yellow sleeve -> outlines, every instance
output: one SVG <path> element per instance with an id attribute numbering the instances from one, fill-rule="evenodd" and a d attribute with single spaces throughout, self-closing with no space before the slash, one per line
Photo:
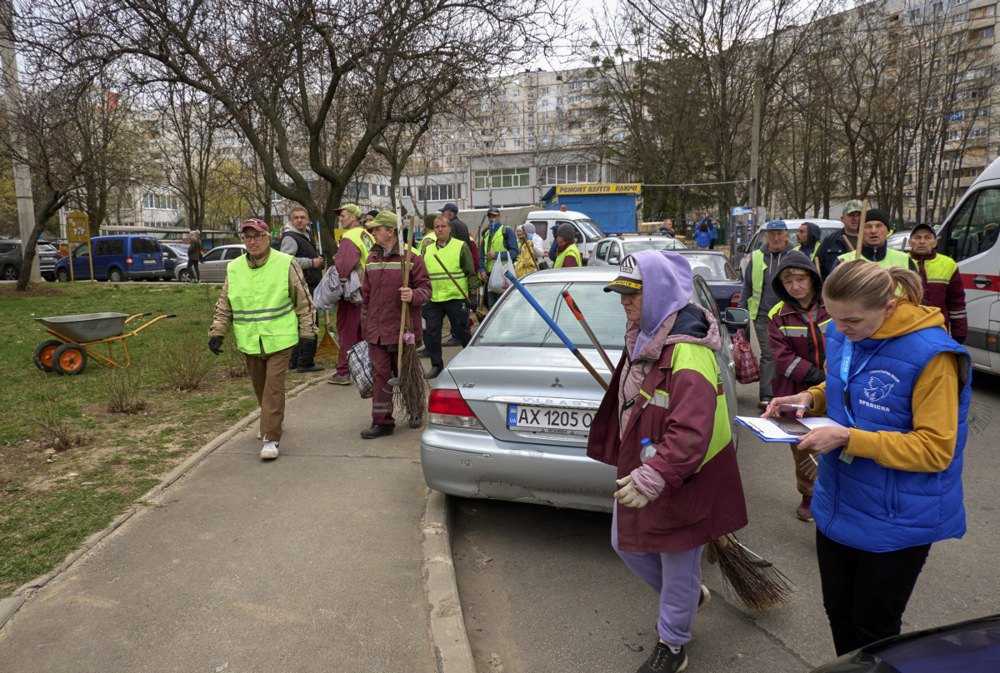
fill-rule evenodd
<path id="1" fill-rule="evenodd" d="M 914 430 L 906 432 L 850 430 L 850 437 L 846 450 L 849 454 L 874 460 L 884 467 L 914 472 L 937 472 L 946 469 L 953 458 L 958 428 L 959 387 L 958 378 L 958 359 L 954 353 L 942 353 L 935 357 L 927 366 L 918 379 L 912 394 L 913 422 Z"/>
<path id="2" fill-rule="evenodd" d="M 824 415 L 826 412 L 827 404 L 825 390 L 826 385 L 825 381 L 819 385 L 808 388 L 808 392 L 812 395 L 813 400 L 812 405 L 808 411 L 810 415 Z"/>

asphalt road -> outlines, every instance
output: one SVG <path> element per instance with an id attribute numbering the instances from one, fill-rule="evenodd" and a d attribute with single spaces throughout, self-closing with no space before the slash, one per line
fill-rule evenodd
<path id="1" fill-rule="evenodd" d="M 610 548 L 608 515 L 492 501 L 454 499 L 453 550 L 465 617 L 480 673 L 608 673 L 634 671 L 655 643 L 656 598 L 652 592 L 626 569 Z M 713 600 L 699 615 L 689 652 L 691 672 L 800 673 L 834 658 L 815 565 L 813 525 L 799 522 L 793 515 L 798 496 L 795 490 L 792 460 L 785 445 L 764 445 L 742 432 L 740 461 L 751 521 L 739 537 L 775 563 L 796 584 L 795 594 L 786 606 L 763 615 L 749 614 L 724 592 L 717 569 L 706 565 L 705 581 L 713 591 Z M 935 544 L 904 619 L 904 630 L 914 630 L 1000 612 L 1000 589 L 995 569 L 1000 547 L 996 493 L 1000 462 L 996 439 L 1000 429 L 1000 378 L 977 372 L 964 477 L 969 530 L 964 539 Z M 741 413 L 755 413 L 755 386 L 743 386 L 740 392 Z"/>

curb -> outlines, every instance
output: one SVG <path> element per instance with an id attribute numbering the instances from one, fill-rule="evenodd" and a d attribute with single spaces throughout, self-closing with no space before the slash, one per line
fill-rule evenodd
<path id="1" fill-rule="evenodd" d="M 244 429 L 259 417 L 259 408 L 240 419 L 228 429 L 211 440 L 165 475 L 159 483 L 136 500 L 121 514 L 113 519 L 108 526 L 87 538 L 78 548 L 71 552 L 52 570 L 31 580 L 20 587 L 9 597 L 0 599 L 0 632 L 22 606 L 35 593 L 71 567 L 79 559 L 119 528 L 137 513 L 146 509 L 162 495 L 164 491 L 186 474 L 215 450 Z M 324 380 L 326 376 L 320 375 L 300 384 L 286 393 L 286 400 L 295 397 L 316 384 Z"/>
<path id="2" fill-rule="evenodd" d="M 450 543 L 449 512 L 446 495 L 430 489 L 427 496 L 425 512 L 422 523 L 423 572 L 426 594 L 429 605 L 429 628 L 438 673 L 477 673 L 467 633 L 458 591 Z"/>

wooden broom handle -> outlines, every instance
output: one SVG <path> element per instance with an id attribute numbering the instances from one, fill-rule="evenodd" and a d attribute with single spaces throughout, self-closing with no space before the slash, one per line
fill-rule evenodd
<path id="1" fill-rule="evenodd" d="M 402 302 L 400 325 L 398 339 L 397 362 L 397 378 L 401 373 L 403 350 L 403 342 L 405 329 L 409 316 L 409 302 Z M 407 238 L 408 229 L 403 237 L 402 264 L 402 287 L 408 287 L 410 267 L 409 258 L 409 246 Z"/>

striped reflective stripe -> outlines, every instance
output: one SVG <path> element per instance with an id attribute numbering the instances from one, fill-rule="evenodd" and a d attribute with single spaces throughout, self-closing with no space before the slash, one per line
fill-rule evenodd
<path id="1" fill-rule="evenodd" d="M 257 317 L 245 317 L 233 316 L 233 323 L 246 323 L 270 321 L 284 316 L 293 312 L 293 309 L 290 307 L 280 311 L 280 312 Z"/>
<path id="2" fill-rule="evenodd" d="M 285 310 L 292 307 L 291 299 L 285 304 L 275 308 L 254 309 L 242 310 L 232 310 L 233 315 L 246 315 L 268 313 L 273 313 Z"/>
<path id="3" fill-rule="evenodd" d="M 391 270 L 402 269 L 402 263 L 398 261 L 396 262 L 375 262 L 367 264 L 366 271 L 379 270 Z"/>
<path id="4" fill-rule="evenodd" d="M 808 328 L 804 326 L 779 326 L 779 330 L 786 336 L 791 337 L 808 337 Z"/>
<path id="5" fill-rule="evenodd" d="M 795 369 L 802 361 L 801 356 L 796 356 L 789 365 L 786 369 L 784 374 L 786 378 L 791 377 Z"/>
<path id="6" fill-rule="evenodd" d="M 665 409 L 669 407 L 669 393 L 662 389 L 655 389 L 652 395 L 644 390 L 640 389 L 640 394 L 647 400 L 643 407 L 644 408 L 650 405 L 656 406 Z"/>

